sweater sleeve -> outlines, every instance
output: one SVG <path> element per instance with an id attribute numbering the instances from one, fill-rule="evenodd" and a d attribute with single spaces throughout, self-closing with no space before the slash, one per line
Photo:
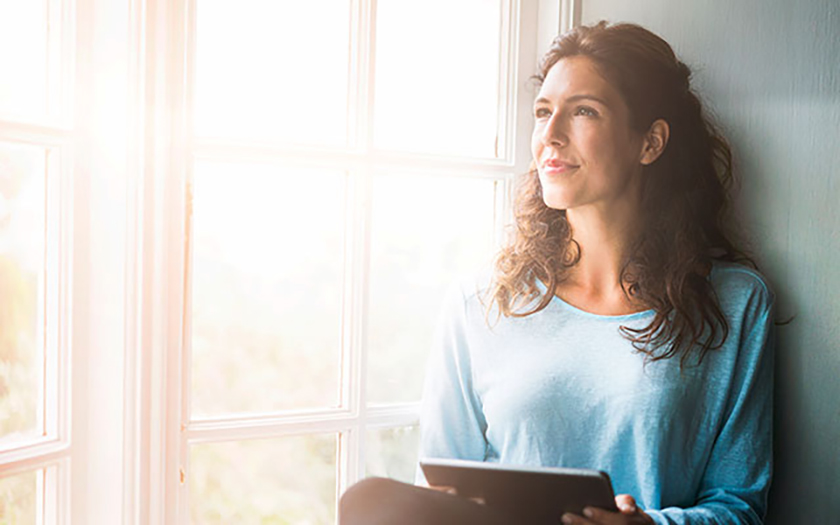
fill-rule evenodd
<path id="1" fill-rule="evenodd" d="M 420 413 L 420 458 L 441 458 L 464 459 L 481 461 L 485 459 L 486 447 L 485 431 L 486 425 L 480 400 L 473 387 L 473 374 L 466 330 L 466 300 L 460 287 L 453 287 L 447 295 L 440 316 L 427 368 Z M 422 472 L 418 466 L 415 483 L 426 484 Z"/>
<path id="2" fill-rule="evenodd" d="M 702 478 L 695 506 L 684 508 L 673 507 L 647 511 L 656 524 L 719 525 L 762 524 L 767 505 L 767 496 L 772 475 L 772 438 L 774 355 L 774 309 L 772 291 L 763 296 L 752 318 L 751 328 L 745 326 L 736 363 L 736 370 L 726 405 L 726 416 L 714 443 L 709 460 Z"/>

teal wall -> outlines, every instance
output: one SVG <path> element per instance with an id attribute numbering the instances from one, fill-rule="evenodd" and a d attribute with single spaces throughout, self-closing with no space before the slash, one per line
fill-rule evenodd
<path id="1" fill-rule="evenodd" d="M 741 182 L 737 206 L 749 246 L 777 291 L 780 318 L 796 317 L 790 324 L 779 328 L 776 405 L 776 469 L 768 519 L 769 524 L 840 524 L 840 300 L 840 0 L 793 2 L 789 0 L 716 0 L 694 1 L 656 0 L 581 0 L 583 24 L 600 20 L 636 22 L 658 33 L 673 45 L 679 56 L 693 68 L 695 85 L 731 141 Z"/>

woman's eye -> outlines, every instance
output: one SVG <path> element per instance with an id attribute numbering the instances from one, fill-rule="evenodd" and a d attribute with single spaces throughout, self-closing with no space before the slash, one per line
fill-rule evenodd
<path id="1" fill-rule="evenodd" d="M 583 106 L 579 106 L 581 107 L 576 108 L 574 114 L 576 116 L 597 117 L 598 115 L 597 111 L 589 107 Z"/>
<path id="2" fill-rule="evenodd" d="M 550 116 L 551 112 L 546 108 L 537 108 L 534 113 L 536 118 L 545 118 Z"/>

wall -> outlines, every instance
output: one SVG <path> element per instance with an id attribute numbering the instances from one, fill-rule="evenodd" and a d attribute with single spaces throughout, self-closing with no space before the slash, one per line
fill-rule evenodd
<path id="1" fill-rule="evenodd" d="M 582 0 L 582 24 L 603 20 L 636 22 L 663 36 L 694 71 L 694 84 L 712 110 L 732 143 L 741 180 L 738 203 L 747 238 L 761 268 L 776 288 L 780 318 L 796 317 L 789 325 L 780 328 L 777 357 L 776 428 L 776 469 L 767 523 L 840 524 L 840 329 L 840 133 L 840 1 L 820 0 L 798 3 L 787 0 L 712 0 L 694 2 L 666 0 Z"/>

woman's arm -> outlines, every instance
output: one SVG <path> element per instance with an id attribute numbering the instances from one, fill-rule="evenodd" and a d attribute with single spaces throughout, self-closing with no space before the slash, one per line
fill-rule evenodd
<path id="1" fill-rule="evenodd" d="M 752 524 L 762 524 L 767 506 L 767 497 L 772 475 L 773 380 L 774 376 L 774 303 L 772 292 L 762 296 L 762 304 L 756 308 L 751 324 L 752 328 L 742 333 L 735 380 L 730 390 L 725 421 L 717 437 L 702 480 L 695 506 L 687 508 L 667 508 L 647 511 L 656 524 Z"/>
<path id="2" fill-rule="evenodd" d="M 473 388 L 471 361 L 466 332 L 465 297 L 460 287 L 453 286 L 447 294 L 440 316 L 426 373 L 420 419 L 421 438 L 420 457 L 467 459 L 481 461 L 485 459 L 486 445 L 485 432 L 486 424 L 479 399 Z M 425 485 L 425 480 L 419 467 L 416 476 L 416 483 Z"/>

